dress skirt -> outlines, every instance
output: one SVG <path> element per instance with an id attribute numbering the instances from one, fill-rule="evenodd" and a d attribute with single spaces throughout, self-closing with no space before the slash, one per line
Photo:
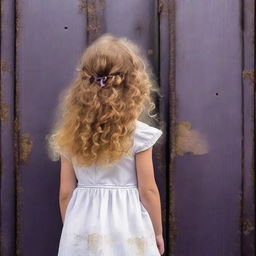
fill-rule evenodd
<path id="1" fill-rule="evenodd" d="M 59 244 L 58 256 L 160 256 L 156 243 L 153 227 L 149 214 L 140 201 L 138 189 L 136 185 L 89 185 L 79 184 L 74 190 L 67 207 L 60 239 Z"/>

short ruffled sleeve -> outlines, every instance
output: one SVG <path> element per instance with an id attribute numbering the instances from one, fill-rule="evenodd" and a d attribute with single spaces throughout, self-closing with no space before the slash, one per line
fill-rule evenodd
<path id="1" fill-rule="evenodd" d="M 153 146 L 163 133 L 160 129 L 153 127 L 140 121 L 137 121 L 137 127 L 135 133 L 134 141 L 134 145 L 133 150 L 134 154 L 139 152 L 144 151 L 149 148 Z"/>

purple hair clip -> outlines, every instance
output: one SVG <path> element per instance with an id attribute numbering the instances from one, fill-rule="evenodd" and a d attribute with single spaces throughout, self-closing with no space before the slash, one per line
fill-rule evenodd
<path id="1" fill-rule="evenodd" d="M 92 76 L 94 77 L 94 81 L 99 82 L 100 82 L 101 87 L 105 86 L 105 83 L 107 79 L 107 76 L 100 77 Z"/>

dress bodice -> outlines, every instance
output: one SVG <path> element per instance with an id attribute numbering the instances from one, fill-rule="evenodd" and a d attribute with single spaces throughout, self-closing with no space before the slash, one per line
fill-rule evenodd
<path id="1" fill-rule="evenodd" d="M 95 164 L 89 167 L 76 166 L 72 160 L 73 165 L 78 182 L 78 184 L 93 185 L 116 185 L 120 186 L 125 185 L 137 185 L 136 169 L 135 160 L 135 154 L 139 152 L 143 151 L 153 146 L 160 136 L 161 136 L 162 132 L 161 130 L 140 121 L 136 119 L 136 129 L 134 135 L 133 145 L 132 150 L 132 157 L 124 156 L 121 160 L 106 167 L 102 167 Z"/>

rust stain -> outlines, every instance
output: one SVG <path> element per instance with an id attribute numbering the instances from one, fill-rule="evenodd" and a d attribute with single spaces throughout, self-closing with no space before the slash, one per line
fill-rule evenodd
<path id="1" fill-rule="evenodd" d="M 169 231 L 167 235 L 167 240 L 166 251 L 168 251 L 170 256 L 175 256 L 176 238 L 178 234 L 177 223 L 175 212 L 175 195 L 174 178 L 175 162 L 176 152 L 175 148 L 176 140 L 175 132 L 176 122 L 176 110 L 176 84 L 175 80 L 176 60 L 176 32 L 175 4 L 175 0 L 171 0 L 167 2 L 168 6 L 164 5 L 168 17 L 169 27 L 169 57 L 170 71 L 169 75 L 170 93 L 169 91 L 170 105 L 169 110 L 170 128 L 168 132 L 170 137 L 170 142 L 168 146 L 170 153 L 170 160 L 168 168 L 169 175 L 168 180 L 169 184 L 167 194 L 168 192 L 168 204 L 167 208 L 168 220 L 167 218 Z M 161 16 L 163 15 L 161 12 Z"/>
<path id="2" fill-rule="evenodd" d="M 99 0 L 99 2 L 101 10 L 104 10 L 105 8 L 105 4 L 106 6 L 105 1 L 106 0 Z"/>
<path id="3" fill-rule="evenodd" d="M 128 244 L 132 247 L 131 248 L 135 249 L 136 253 L 137 256 L 144 255 L 146 247 L 146 240 L 143 236 L 139 237 L 137 235 L 136 237 L 132 237 L 127 239 Z"/>
<path id="4" fill-rule="evenodd" d="M 154 53 L 153 49 L 148 49 L 147 53 L 149 54 L 147 55 L 151 55 L 150 56 L 154 54 Z"/>
<path id="5" fill-rule="evenodd" d="M 21 202 L 20 197 L 21 199 L 22 188 L 20 184 L 20 175 L 21 177 L 19 170 L 18 151 L 18 141 L 20 128 L 18 118 L 18 116 L 15 116 L 14 123 L 14 147 L 15 161 L 15 165 L 16 185 L 16 192 L 17 196 L 16 205 L 17 210 L 16 213 L 16 221 L 17 225 L 16 230 L 17 239 L 16 246 L 16 256 L 21 255 L 21 248 L 20 244 L 21 244 L 20 240 L 21 228 L 22 219 L 21 210 Z"/>
<path id="6" fill-rule="evenodd" d="M 169 5 L 169 1 L 165 1 L 161 0 L 159 1 L 158 10 L 158 14 L 163 15 L 168 15 L 170 10 Z"/>
<path id="7" fill-rule="evenodd" d="M 248 77 L 253 83 L 254 81 L 254 70 L 244 70 L 242 75 L 243 77 L 243 79 L 247 79 Z"/>
<path id="8" fill-rule="evenodd" d="M 87 8 L 87 4 L 86 0 L 80 0 L 79 3 L 78 7 L 79 9 L 79 13 L 86 13 Z"/>
<path id="9" fill-rule="evenodd" d="M 97 2 L 89 0 L 91 1 L 87 1 L 87 29 L 86 29 L 88 33 L 87 35 L 88 39 L 87 39 L 89 44 L 90 43 L 95 40 L 98 36 L 98 32 L 100 28 L 100 24 L 99 19 L 97 16 L 96 5 L 96 3 Z"/>
<path id="10" fill-rule="evenodd" d="M 32 142 L 30 134 L 26 133 L 24 133 L 21 135 L 20 142 L 20 158 L 21 162 L 25 163 L 27 162 L 29 157 L 32 150 Z"/>
<path id="11" fill-rule="evenodd" d="M 206 139 L 204 139 L 202 135 L 199 131 L 193 130 L 191 128 L 191 123 L 186 121 L 185 122 L 177 123 L 176 126 L 176 145 L 175 147 L 176 151 L 176 155 L 183 155 L 188 152 L 190 152 L 196 155 L 200 155 L 208 153 L 208 145 Z"/>
<path id="12" fill-rule="evenodd" d="M 1 17 L 4 17 L 2 16 L 4 11 L 3 5 L 4 6 L 2 3 L 4 1 L 1 1 L 0 7 Z M 3 28 L 2 30 L 3 26 L 3 22 L 1 22 L 1 31 L 3 31 Z"/>
<path id="13" fill-rule="evenodd" d="M 22 255 L 22 240 L 21 242 L 22 224 L 23 220 L 21 212 L 21 203 L 22 191 L 23 189 L 21 185 L 20 161 L 19 156 L 20 143 L 19 137 L 20 139 L 20 115 L 19 102 L 20 98 L 19 87 L 19 81 L 18 72 L 16 69 L 14 75 L 16 92 L 15 99 L 16 105 L 15 103 L 14 124 L 14 157 L 15 161 L 16 189 L 16 235 L 16 256 Z M 21 18 L 20 5 L 20 0 L 17 0 L 15 6 L 15 11 L 16 15 L 15 26 L 16 35 L 15 42 L 15 47 L 16 59 L 14 60 L 17 64 L 19 62 L 20 54 L 19 55 L 20 37 Z"/>
<path id="14" fill-rule="evenodd" d="M 101 30 L 101 26 L 102 22 L 101 21 L 105 7 L 105 0 L 97 0 L 99 1 L 91 0 L 79 0 L 79 4 L 78 7 L 79 13 L 83 13 L 86 15 L 87 21 L 87 26 L 85 30 L 86 30 L 87 34 L 87 42 L 88 44 L 95 40 L 100 34 L 102 29 Z"/>
<path id="15" fill-rule="evenodd" d="M 21 13 L 18 7 L 18 5 L 16 5 L 16 28 L 15 26 L 16 30 L 16 49 L 18 49 L 20 45 L 20 35 L 21 19 Z"/>
<path id="16" fill-rule="evenodd" d="M 161 13 L 164 5 L 164 2 L 161 0 L 159 1 L 158 12 L 159 13 Z"/>
<path id="17" fill-rule="evenodd" d="M 8 119 L 9 113 L 9 109 L 7 104 L 3 102 L 1 102 L 0 107 L 0 119 L 3 123 L 3 121 L 7 121 Z"/>
<path id="18" fill-rule="evenodd" d="M 253 230 L 254 232 L 254 228 L 255 229 L 253 224 L 252 223 L 249 219 L 247 219 L 243 221 L 243 232 L 245 235 L 249 235 Z"/>
<path id="19" fill-rule="evenodd" d="M 1 62 L 1 71 L 4 72 L 11 72 L 11 70 L 8 66 L 7 61 L 4 59 L 2 59 Z"/>

